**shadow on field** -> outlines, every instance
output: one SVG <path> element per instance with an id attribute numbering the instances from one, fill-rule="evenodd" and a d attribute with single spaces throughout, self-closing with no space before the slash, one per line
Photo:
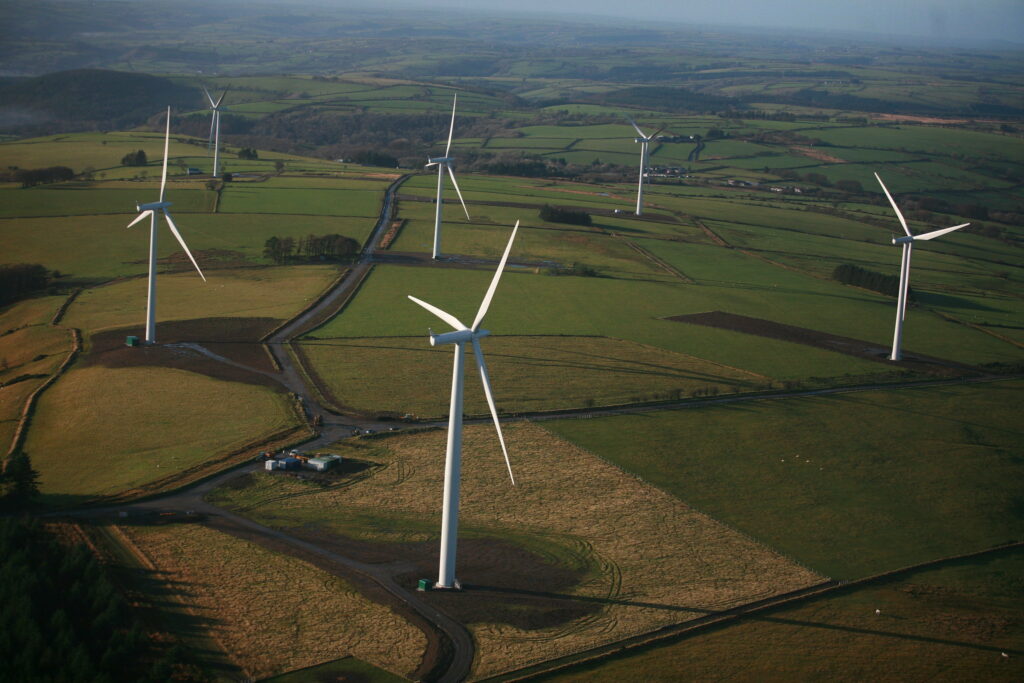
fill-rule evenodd
<path id="1" fill-rule="evenodd" d="M 658 609 L 691 614 L 698 618 L 733 614 L 737 610 L 711 610 L 703 608 L 668 605 L 623 599 L 570 595 L 530 590 L 519 590 L 483 585 L 463 585 L 463 591 L 470 600 L 478 599 L 482 595 L 516 596 L 522 599 L 534 599 L 552 601 L 561 601 L 566 603 L 627 606 Z M 835 631 L 958 647 L 991 652 L 1005 652 L 1016 656 L 1023 653 L 1003 646 L 987 645 L 973 642 L 935 637 L 878 628 L 866 628 L 822 622 L 817 622 L 766 615 L 742 615 L 738 618 L 743 621 L 779 624 L 789 626 Z M 895 626 L 906 618 L 893 615 L 877 615 L 880 625 Z M 722 628 L 731 625 L 727 623 L 717 627 Z M 837 595 L 831 592 L 830 597 Z"/>
<path id="2" fill-rule="evenodd" d="M 991 312 L 1001 310 L 983 304 L 973 300 L 937 292 L 914 291 L 913 295 L 919 304 L 932 307 L 947 308 L 952 308 L 977 311 L 987 311 Z"/>

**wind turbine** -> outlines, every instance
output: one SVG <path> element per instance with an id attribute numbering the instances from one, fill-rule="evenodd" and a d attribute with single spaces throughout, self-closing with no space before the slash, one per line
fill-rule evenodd
<path id="1" fill-rule="evenodd" d="M 212 144 L 214 152 L 213 175 L 216 178 L 219 174 L 219 133 L 220 115 L 222 111 L 226 111 L 227 107 L 222 107 L 221 104 L 228 91 L 227 88 L 215 102 L 212 97 L 204 85 L 203 89 L 211 106 L 212 112 L 211 126 L 208 147 Z"/>
<path id="2" fill-rule="evenodd" d="M 910 264 L 914 241 L 927 241 L 962 228 L 967 227 L 970 223 L 963 224 L 930 232 L 915 236 L 911 233 L 905 219 L 892 196 L 877 173 L 874 174 L 894 210 L 906 236 L 894 237 L 891 242 L 895 245 L 902 245 L 902 252 L 897 311 L 892 348 L 890 356 L 890 361 L 897 361 L 901 359 L 901 348 L 902 328 L 905 316 L 908 295 Z"/>
<path id="3" fill-rule="evenodd" d="M 512 484 L 515 485 L 507 451 L 500 425 L 484 359 L 479 343 L 479 339 L 491 334 L 480 326 L 486 314 L 507 261 L 519 225 L 517 221 L 500 262 L 472 325 L 468 327 L 455 317 L 432 305 L 412 296 L 407 297 L 452 326 L 456 331 L 436 335 L 429 329 L 431 345 L 453 344 L 455 348 L 446 455 L 439 572 L 436 588 L 460 588 L 455 576 L 461 458 L 462 423 L 463 413 L 463 383 L 465 348 L 467 341 L 472 344 L 477 366 L 482 382 L 485 395 L 502 449 Z"/>
<path id="4" fill-rule="evenodd" d="M 146 343 L 155 343 L 156 272 L 157 252 L 157 221 L 156 212 L 161 211 L 171 231 L 180 244 L 202 278 L 206 279 L 184 241 L 167 209 L 173 204 L 164 200 L 166 186 L 169 144 L 170 114 L 170 108 L 168 106 L 163 165 L 159 201 L 154 203 L 137 204 L 137 209 L 141 213 L 126 227 L 130 228 L 147 217 L 150 217 L 150 238 L 146 337 Z"/>
<path id="5" fill-rule="evenodd" d="M 445 154 L 441 157 L 428 157 L 426 168 L 437 165 L 438 169 L 438 177 L 436 207 L 435 224 L 432 258 L 436 260 L 440 257 L 441 223 L 442 219 L 442 202 L 443 182 L 446 168 L 450 176 L 468 220 L 470 219 L 468 212 L 451 166 L 453 159 L 449 154 L 453 135 L 457 97 L 457 92 L 453 99 L 453 105 L 450 129 Z"/>
<path id="6" fill-rule="evenodd" d="M 641 144 L 641 157 L 639 177 L 637 201 L 635 215 L 642 216 L 642 204 L 645 174 L 648 161 L 648 147 L 650 142 L 660 133 L 666 128 L 664 126 L 650 136 L 646 135 L 632 119 L 628 119 L 632 126 L 638 133 L 639 137 L 635 138 L 635 142 Z"/>

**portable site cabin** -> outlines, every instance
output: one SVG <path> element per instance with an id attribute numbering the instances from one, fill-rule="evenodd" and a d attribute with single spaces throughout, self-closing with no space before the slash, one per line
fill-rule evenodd
<path id="1" fill-rule="evenodd" d="M 319 472 L 323 472 L 334 467 L 342 461 L 342 457 L 337 455 L 321 455 L 308 460 L 307 465 L 311 468 Z"/>
<path id="2" fill-rule="evenodd" d="M 294 457 L 287 457 L 277 461 L 279 464 L 279 469 L 289 470 L 293 470 L 300 469 L 301 465 L 301 461 Z"/>
<path id="3" fill-rule="evenodd" d="M 268 471 L 272 471 L 278 469 L 279 461 L 271 459 L 265 461 L 265 469 Z"/>

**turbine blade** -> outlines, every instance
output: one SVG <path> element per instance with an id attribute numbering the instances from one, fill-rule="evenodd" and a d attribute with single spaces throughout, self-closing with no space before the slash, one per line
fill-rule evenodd
<path id="1" fill-rule="evenodd" d="M 453 105 L 452 114 L 448 139 L 445 153 L 444 157 L 448 157 L 450 150 L 453 134 L 455 118 L 457 99 L 457 93 L 455 93 L 453 99 Z"/>
<path id="2" fill-rule="evenodd" d="M 201 270 L 178 230 L 170 214 L 164 208 L 163 213 L 169 227 L 202 278 L 205 283 L 206 279 L 205 276 Z"/>
<path id="3" fill-rule="evenodd" d="M 495 404 L 486 366 L 478 340 L 474 337 L 472 341 L 478 370 L 482 381 L 485 395 L 501 446 L 512 485 L 514 486 L 515 482 L 511 467 L 509 458 Z"/>
<path id="4" fill-rule="evenodd" d="M 912 236 L 906 221 L 904 217 L 893 198 L 877 173 L 873 173 L 881 186 L 883 190 L 894 210 L 907 236 Z"/>
<path id="5" fill-rule="evenodd" d="M 215 108 L 219 108 L 221 104 L 229 89 L 230 88 L 226 88 L 219 99 L 217 101 L 215 105 Z"/>
<path id="6" fill-rule="evenodd" d="M 922 234 L 914 237 L 914 241 L 923 240 L 930 240 L 934 238 L 971 225 L 967 223 Z"/>
<path id="7" fill-rule="evenodd" d="M 211 117 L 211 123 L 209 136 L 208 141 L 208 153 L 212 148 L 214 137 L 214 130 L 216 122 L 216 113 L 215 111 Z"/>
<path id="8" fill-rule="evenodd" d="M 166 184 L 168 159 L 170 122 L 171 112 L 170 107 L 167 108 L 167 118 L 165 140 L 165 145 L 162 172 L 160 195 L 160 201 L 163 202 L 164 198 Z"/>
<path id="9" fill-rule="evenodd" d="M 663 131 L 666 129 L 666 126 L 663 126 L 660 128 L 654 133 L 649 137 L 649 140 L 653 141 L 653 139 Z"/>
<path id="10" fill-rule="evenodd" d="M 645 138 L 647 137 L 635 122 L 631 118 L 627 117 L 627 119 L 636 131 L 640 137 Z"/>
<path id="11" fill-rule="evenodd" d="M 205 86 L 203 86 L 203 90 L 212 108 L 216 106 L 213 99 L 208 90 Z"/>
<path id="12" fill-rule="evenodd" d="M 465 213 L 467 220 L 471 220 L 456 179 L 453 171 L 450 165 L 446 163 L 445 165 L 448 171 L 450 177 L 455 188 Z"/>
<path id="13" fill-rule="evenodd" d="M 486 314 L 509 256 L 514 239 L 519 226 L 519 221 L 517 221 L 514 227 L 508 243 L 498 267 L 472 326 L 472 331 L 476 332 Z"/>
<path id="14" fill-rule="evenodd" d="M 145 218 L 153 214 L 153 210 L 146 210 L 141 213 L 126 227 L 130 228 L 141 221 Z"/>
<path id="15" fill-rule="evenodd" d="M 421 306 L 452 326 L 456 330 L 463 330 L 468 329 L 463 323 L 453 316 L 442 310 L 430 304 L 410 295 L 407 295 L 409 299 Z"/>

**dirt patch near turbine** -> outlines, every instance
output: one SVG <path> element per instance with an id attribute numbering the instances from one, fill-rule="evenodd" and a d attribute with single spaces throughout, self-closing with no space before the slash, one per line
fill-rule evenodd
<path id="1" fill-rule="evenodd" d="M 259 338 L 282 321 L 272 318 L 205 318 L 201 319 L 162 322 L 158 326 L 158 344 L 129 347 L 125 344 L 126 336 L 133 335 L 144 338 L 144 327 L 131 327 L 104 331 L 93 335 L 84 361 L 86 365 L 101 365 L 107 367 L 161 366 L 187 370 L 219 379 L 260 385 L 283 390 L 279 382 L 263 373 L 277 372 Z M 197 345 L 230 362 L 219 361 L 186 344 Z"/>
<path id="2" fill-rule="evenodd" d="M 719 311 L 676 316 L 666 318 L 673 321 L 707 326 L 800 344 L 837 352 L 872 361 L 889 364 L 889 347 L 872 342 L 850 338 L 781 323 Z M 901 365 L 912 369 L 939 375 L 955 375 L 971 368 L 937 358 L 904 351 Z"/>

